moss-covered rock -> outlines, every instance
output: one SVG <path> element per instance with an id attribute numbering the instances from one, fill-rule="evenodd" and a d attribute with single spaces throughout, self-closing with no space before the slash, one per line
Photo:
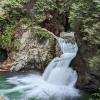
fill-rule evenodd
<path id="1" fill-rule="evenodd" d="M 81 89 L 83 89 L 87 91 L 96 91 L 100 89 L 100 73 L 99 75 L 100 68 L 99 64 L 100 62 L 99 55 L 97 45 L 94 45 L 90 43 L 83 40 L 82 39 L 81 33 L 76 33 L 75 36 L 76 34 L 76 38 L 79 49 L 77 56 L 72 62 L 72 65 L 74 69 L 78 72 L 78 76 L 77 87 Z M 98 56 L 95 57 L 95 55 L 98 55 Z"/>
<path id="2" fill-rule="evenodd" d="M 32 67 L 32 69 L 37 68 L 43 70 L 53 57 L 53 53 L 55 52 L 52 52 L 53 47 L 52 49 L 54 39 L 53 39 L 52 35 L 51 37 L 48 32 L 43 30 L 43 29 L 39 27 L 37 28 L 38 27 L 33 27 L 31 32 L 30 28 L 26 30 L 27 31 L 23 33 L 19 41 L 20 41 L 20 45 L 21 44 L 19 48 L 13 57 L 13 63 L 11 69 L 11 70 L 16 71 L 17 71 L 23 68 L 27 68 L 31 69 Z"/>

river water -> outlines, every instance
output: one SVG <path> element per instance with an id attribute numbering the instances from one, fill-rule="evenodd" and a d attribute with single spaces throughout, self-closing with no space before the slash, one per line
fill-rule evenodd
<path id="1" fill-rule="evenodd" d="M 19 73 L 8 73 L 0 74 L 0 89 L 7 89 L 15 87 L 15 85 L 11 84 L 8 82 L 7 81 L 8 78 L 16 76 L 22 76 L 20 77 L 25 76 L 31 75 L 27 73 L 21 73 L 23 72 Z M 13 93 L 9 93 L 4 96 L 5 97 L 6 99 L 4 100 L 40 100 L 42 99 L 33 98 L 29 99 L 25 98 L 25 94 L 23 98 L 24 99 L 20 99 L 20 96 L 23 95 L 19 92 L 11 92 Z M 97 100 L 95 99 L 90 99 L 92 98 L 92 94 L 80 92 L 80 97 L 69 98 L 65 98 L 65 100 Z M 50 98 L 50 100 L 57 100 L 54 98 Z M 0 95 L 1 96 L 2 96 L 4 95 Z"/>

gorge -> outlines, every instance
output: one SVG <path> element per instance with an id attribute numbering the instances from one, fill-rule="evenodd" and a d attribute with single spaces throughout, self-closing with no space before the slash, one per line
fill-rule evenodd
<path id="1" fill-rule="evenodd" d="M 77 75 L 76 71 L 73 70 L 69 65 L 72 59 L 76 56 L 78 49 L 77 45 L 74 40 L 74 43 L 72 43 L 67 40 L 66 41 L 63 39 L 59 37 L 55 36 L 58 42 L 62 52 L 61 56 L 59 57 L 54 58 L 49 64 L 45 70 L 42 76 L 38 75 L 34 75 L 21 76 L 17 76 L 9 78 L 6 80 L 8 83 L 13 84 L 16 86 L 12 89 L 0 90 L 0 95 L 8 94 L 16 91 L 21 93 L 23 98 L 25 96 L 26 99 L 35 98 L 44 100 L 48 100 L 54 96 L 55 98 L 55 100 L 63 100 L 67 97 L 69 97 L 71 98 L 79 96 L 79 90 L 76 89 L 75 86 L 77 79 L 78 76 Z M 67 37 L 67 34 L 74 36 L 74 32 L 68 33 L 65 32 Z M 72 38 L 74 38 L 73 36 Z M 21 100 L 21 96 L 20 99 Z"/>
<path id="2" fill-rule="evenodd" d="M 100 1 L 98 0 L 39 0 L 1 0 L 0 3 L 0 99 L 19 100 L 37 100 L 44 99 L 57 100 L 61 99 L 68 100 L 100 100 L 100 13 L 99 15 L 100 9 Z"/>

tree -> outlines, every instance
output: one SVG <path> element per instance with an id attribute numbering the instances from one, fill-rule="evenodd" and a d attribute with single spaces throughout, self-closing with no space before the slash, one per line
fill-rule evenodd
<path id="1" fill-rule="evenodd" d="M 100 13 L 100 1 L 98 0 L 86 0 L 88 1 L 84 0 L 81 0 L 81 2 L 76 0 L 77 2 L 72 3 L 71 10 L 70 8 L 70 13 L 69 17 L 72 29 L 75 31 L 78 31 L 75 29 L 77 29 L 84 35 L 83 40 L 85 40 L 92 43 L 93 44 L 99 44 L 100 42 L 100 33 L 99 35 L 100 29 L 100 21 L 99 23 L 100 16 L 99 11 Z"/>

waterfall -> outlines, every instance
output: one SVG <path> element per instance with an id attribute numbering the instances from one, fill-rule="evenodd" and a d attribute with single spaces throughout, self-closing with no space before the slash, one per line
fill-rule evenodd
<path id="1" fill-rule="evenodd" d="M 49 82 L 50 83 L 52 83 L 56 85 L 72 85 L 74 86 L 77 80 L 77 75 L 76 71 L 73 71 L 72 68 L 69 67 L 69 65 L 73 58 L 75 57 L 78 50 L 77 44 L 75 42 L 74 44 L 70 43 L 66 43 L 64 39 L 60 38 L 57 39 L 61 49 L 62 53 L 62 54 L 59 58 L 57 57 L 53 59 L 49 65 L 48 65 L 43 74 L 43 79 Z"/>
<path id="2" fill-rule="evenodd" d="M 56 38 L 58 42 L 61 49 L 62 53 L 60 57 L 56 57 L 49 63 L 44 72 L 42 76 L 38 75 L 34 75 L 20 76 L 12 77 L 7 79 L 7 82 L 17 85 L 14 88 L 6 90 L 0 90 L 0 93 L 5 94 L 17 91 L 22 93 L 23 94 L 22 99 L 25 96 L 27 99 L 24 100 L 30 100 L 28 99 L 34 97 L 41 98 L 43 100 L 48 100 L 54 96 L 57 98 L 54 100 L 63 100 L 64 97 L 71 97 L 79 96 L 79 91 L 75 88 L 75 84 L 77 80 L 77 75 L 76 71 L 75 71 L 69 66 L 73 58 L 75 58 L 76 54 L 77 54 L 78 48 L 76 43 L 72 43 L 67 41 L 65 41 L 65 39 L 56 37 L 58 38 Z"/>

